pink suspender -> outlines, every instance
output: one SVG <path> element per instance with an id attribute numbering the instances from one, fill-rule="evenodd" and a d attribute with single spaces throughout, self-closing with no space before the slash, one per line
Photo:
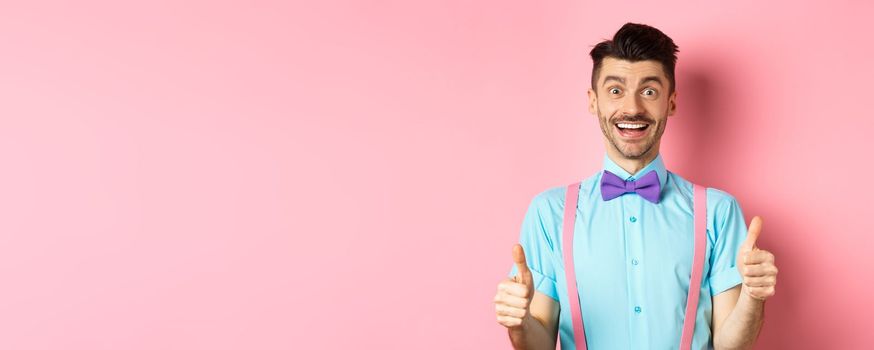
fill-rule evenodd
<path id="1" fill-rule="evenodd" d="M 585 350 L 587 349 L 583 322 L 576 280 L 576 276 L 573 261 L 573 237 L 578 196 L 580 189 L 580 182 L 569 185 L 566 194 L 565 210 L 563 222 L 563 235 L 562 244 L 563 256 L 565 264 L 566 278 L 572 320 L 574 339 L 576 346 L 578 350 Z"/>
<path id="2" fill-rule="evenodd" d="M 681 341 L 680 350 L 689 350 L 691 346 L 697 312 L 701 282 L 704 264 L 704 260 L 706 244 L 706 192 L 705 188 L 693 183 L 694 223 L 694 245 L 695 243 L 691 276 Z"/>
<path id="3" fill-rule="evenodd" d="M 692 270 L 681 339 L 680 350 L 690 350 L 694 329 L 703 271 L 706 242 L 706 189 L 693 183 L 694 223 L 694 250 Z M 585 334 L 575 271 L 573 261 L 573 244 L 575 220 L 580 181 L 567 186 L 565 210 L 563 224 L 563 235 L 562 248 L 569 296 L 574 338 L 577 349 L 586 350 Z"/>

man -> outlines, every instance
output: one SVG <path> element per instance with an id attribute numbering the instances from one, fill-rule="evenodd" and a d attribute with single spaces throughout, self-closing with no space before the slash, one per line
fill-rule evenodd
<path id="1" fill-rule="evenodd" d="M 588 91 L 590 113 L 598 117 L 606 149 L 603 170 L 582 181 L 580 186 L 573 247 L 573 256 L 587 349 L 677 349 L 680 340 L 693 260 L 693 184 L 676 174 L 667 171 L 658 150 L 668 118 L 676 112 L 675 68 L 677 48 L 672 39 L 657 29 L 647 25 L 627 23 L 610 40 L 599 43 L 590 52 L 593 61 L 592 86 Z M 761 230 L 761 218 L 753 217 L 748 232 L 740 207 L 733 196 L 718 189 L 706 188 L 706 252 L 691 349 L 751 349 L 762 326 L 764 302 L 775 293 L 777 271 L 772 254 L 755 246 Z M 494 299 L 498 322 L 507 328 L 511 342 L 516 349 L 554 349 L 558 336 L 563 350 L 575 348 L 562 251 L 562 226 L 566 186 L 547 189 L 533 198 L 523 222 L 520 243 L 512 248 L 514 263 L 508 278 L 500 282 Z M 649 179 L 656 190 L 647 196 L 634 191 L 608 196 L 600 189 L 610 176 L 618 176 L 620 182 Z"/>

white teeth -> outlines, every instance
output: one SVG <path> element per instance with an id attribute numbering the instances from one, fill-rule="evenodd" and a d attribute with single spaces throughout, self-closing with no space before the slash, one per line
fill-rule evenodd
<path id="1" fill-rule="evenodd" d="M 646 126 L 646 124 L 632 124 L 624 123 L 620 123 L 616 125 L 620 128 L 627 129 L 635 129 L 642 128 Z"/>

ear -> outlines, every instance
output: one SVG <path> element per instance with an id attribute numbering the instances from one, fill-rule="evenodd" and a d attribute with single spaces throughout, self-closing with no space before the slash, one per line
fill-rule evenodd
<path id="1" fill-rule="evenodd" d="M 669 99 L 668 104 L 669 102 L 668 116 L 671 116 L 675 114 L 677 107 L 676 99 L 677 97 L 677 90 L 673 91 L 669 97 Z"/>
<path id="2" fill-rule="evenodd" d="M 589 100 L 589 104 L 588 109 L 591 115 L 597 116 L 597 95 L 595 91 L 593 89 L 589 88 L 587 92 Z"/>

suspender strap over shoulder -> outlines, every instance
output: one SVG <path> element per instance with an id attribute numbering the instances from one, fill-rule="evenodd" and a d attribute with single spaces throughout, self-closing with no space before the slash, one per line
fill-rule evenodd
<path id="1" fill-rule="evenodd" d="M 686 309 L 680 347 L 680 350 L 689 350 L 691 346 L 697 312 L 701 282 L 703 271 L 707 237 L 706 232 L 706 188 L 693 183 L 694 198 L 693 196 L 694 212 L 694 254 Z"/>
<path id="2" fill-rule="evenodd" d="M 697 312 L 706 246 L 706 188 L 693 183 L 694 233 L 694 252 L 690 283 L 679 350 L 689 350 L 691 346 Z M 580 303 L 580 295 L 573 262 L 574 229 L 579 192 L 581 183 L 577 182 L 567 186 L 563 224 L 562 249 L 573 328 L 573 337 L 577 349 L 587 350 L 584 327 Z"/>
<path id="3" fill-rule="evenodd" d="M 565 211 L 563 221 L 563 233 L 562 244 L 563 258 L 565 262 L 566 279 L 572 320 L 574 339 L 576 346 L 578 350 L 587 350 L 586 344 L 584 328 L 580 304 L 579 294 L 577 289 L 576 276 L 573 261 L 573 237 L 578 197 L 581 182 L 569 185 L 566 194 Z"/>

